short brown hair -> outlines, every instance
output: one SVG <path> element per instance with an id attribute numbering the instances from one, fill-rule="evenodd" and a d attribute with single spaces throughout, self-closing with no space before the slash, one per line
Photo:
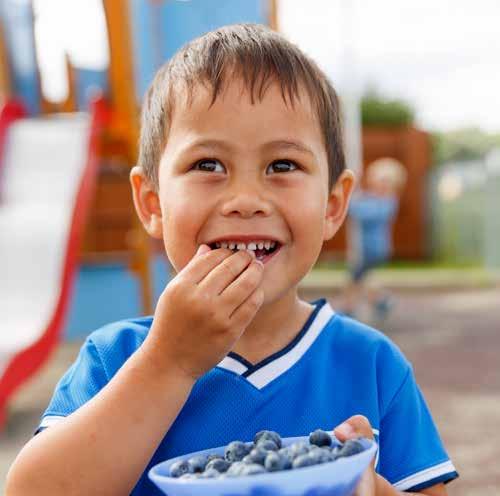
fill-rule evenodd
<path id="1" fill-rule="evenodd" d="M 237 75 L 241 78 L 254 103 L 256 96 L 260 101 L 270 83 L 276 82 L 280 85 L 283 99 L 293 105 L 302 87 L 306 90 L 318 118 L 328 158 L 330 190 L 345 167 L 345 162 L 338 97 L 327 77 L 314 61 L 307 56 L 295 45 L 278 33 L 263 25 L 255 24 L 236 24 L 222 27 L 193 40 L 180 49 L 171 59 L 160 68 L 148 90 L 143 104 L 138 165 L 142 166 L 148 179 L 157 187 L 158 183 L 158 166 L 166 143 L 177 92 L 185 90 L 190 101 L 197 85 L 202 84 L 212 90 L 212 105 L 230 77 Z"/>

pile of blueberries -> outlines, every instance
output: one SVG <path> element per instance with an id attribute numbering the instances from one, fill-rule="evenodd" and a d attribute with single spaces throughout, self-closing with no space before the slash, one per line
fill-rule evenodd
<path id="1" fill-rule="evenodd" d="M 309 443 L 303 441 L 294 443 L 286 447 L 282 447 L 282 439 L 278 433 L 266 430 L 258 432 L 255 436 L 253 443 L 246 443 L 239 441 L 233 441 L 225 447 L 224 456 L 216 454 L 194 456 L 188 459 L 178 461 L 170 466 L 170 476 L 183 479 L 204 479 L 238 477 L 300 468 L 328 462 L 360 453 L 366 449 L 366 441 L 362 438 L 349 440 L 342 444 L 327 432 L 318 428 L 309 435 Z"/>

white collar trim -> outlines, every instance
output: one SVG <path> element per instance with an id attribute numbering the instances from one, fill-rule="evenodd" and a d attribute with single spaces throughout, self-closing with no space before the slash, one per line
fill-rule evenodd
<path id="1" fill-rule="evenodd" d="M 246 379 L 258 389 L 261 389 L 292 367 L 307 352 L 326 325 L 335 313 L 327 301 L 321 308 L 298 343 L 297 343 L 288 351 L 274 360 L 259 368 L 254 372 L 249 374 Z M 217 366 L 233 372 L 239 375 L 243 375 L 249 368 L 237 360 L 231 357 L 227 356 Z"/>
<path id="2" fill-rule="evenodd" d="M 241 375 L 249 369 L 247 367 L 237 360 L 227 355 L 218 365 L 218 367 L 231 371 L 239 375 Z"/>

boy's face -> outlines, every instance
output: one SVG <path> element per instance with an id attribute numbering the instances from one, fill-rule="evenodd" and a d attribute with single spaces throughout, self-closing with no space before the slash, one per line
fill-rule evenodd
<path id="1" fill-rule="evenodd" d="M 326 151 L 317 119 L 306 96 L 297 101 L 294 108 L 285 104 L 278 86 L 270 86 L 262 100 L 251 104 L 250 97 L 238 81 L 229 85 L 209 109 L 212 94 L 201 86 L 196 90 L 190 107 L 178 100 L 159 168 L 159 186 L 157 195 L 144 179 L 140 169 L 132 174 L 135 204 L 145 227 L 152 236 L 163 239 L 167 255 L 175 270 L 179 271 L 190 261 L 200 244 L 207 244 L 214 248 L 217 241 L 275 241 L 277 248 L 273 254 L 265 256 L 263 286 L 266 303 L 274 301 L 299 283 L 316 261 L 324 240 L 331 238 L 343 221 L 353 182 L 352 174 L 346 170 L 330 194 L 328 190 L 328 168 Z"/>

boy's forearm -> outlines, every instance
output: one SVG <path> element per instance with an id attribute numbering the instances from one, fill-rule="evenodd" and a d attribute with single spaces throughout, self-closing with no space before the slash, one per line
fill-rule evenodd
<path id="1" fill-rule="evenodd" d="M 44 495 L 63 496 L 98 494 L 103 495 L 118 495 L 129 494 L 167 431 L 173 423 L 191 391 L 194 381 L 162 366 L 160 371 L 152 362 L 146 349 L 140 348 L 127 362 L 99 394 L 66 419 L 35 436 L 20 453 L 7 475 L 6 496 Z"/>
<path id="2" fill-rule="evenodd" d="M 406 493 L 398 491 L 397 489 L 384 478 L 376 473 L 376 490 L 375 492 L 376 496 L 400 496 L 414 494 L 419 494 L 417 493 Z"/>

